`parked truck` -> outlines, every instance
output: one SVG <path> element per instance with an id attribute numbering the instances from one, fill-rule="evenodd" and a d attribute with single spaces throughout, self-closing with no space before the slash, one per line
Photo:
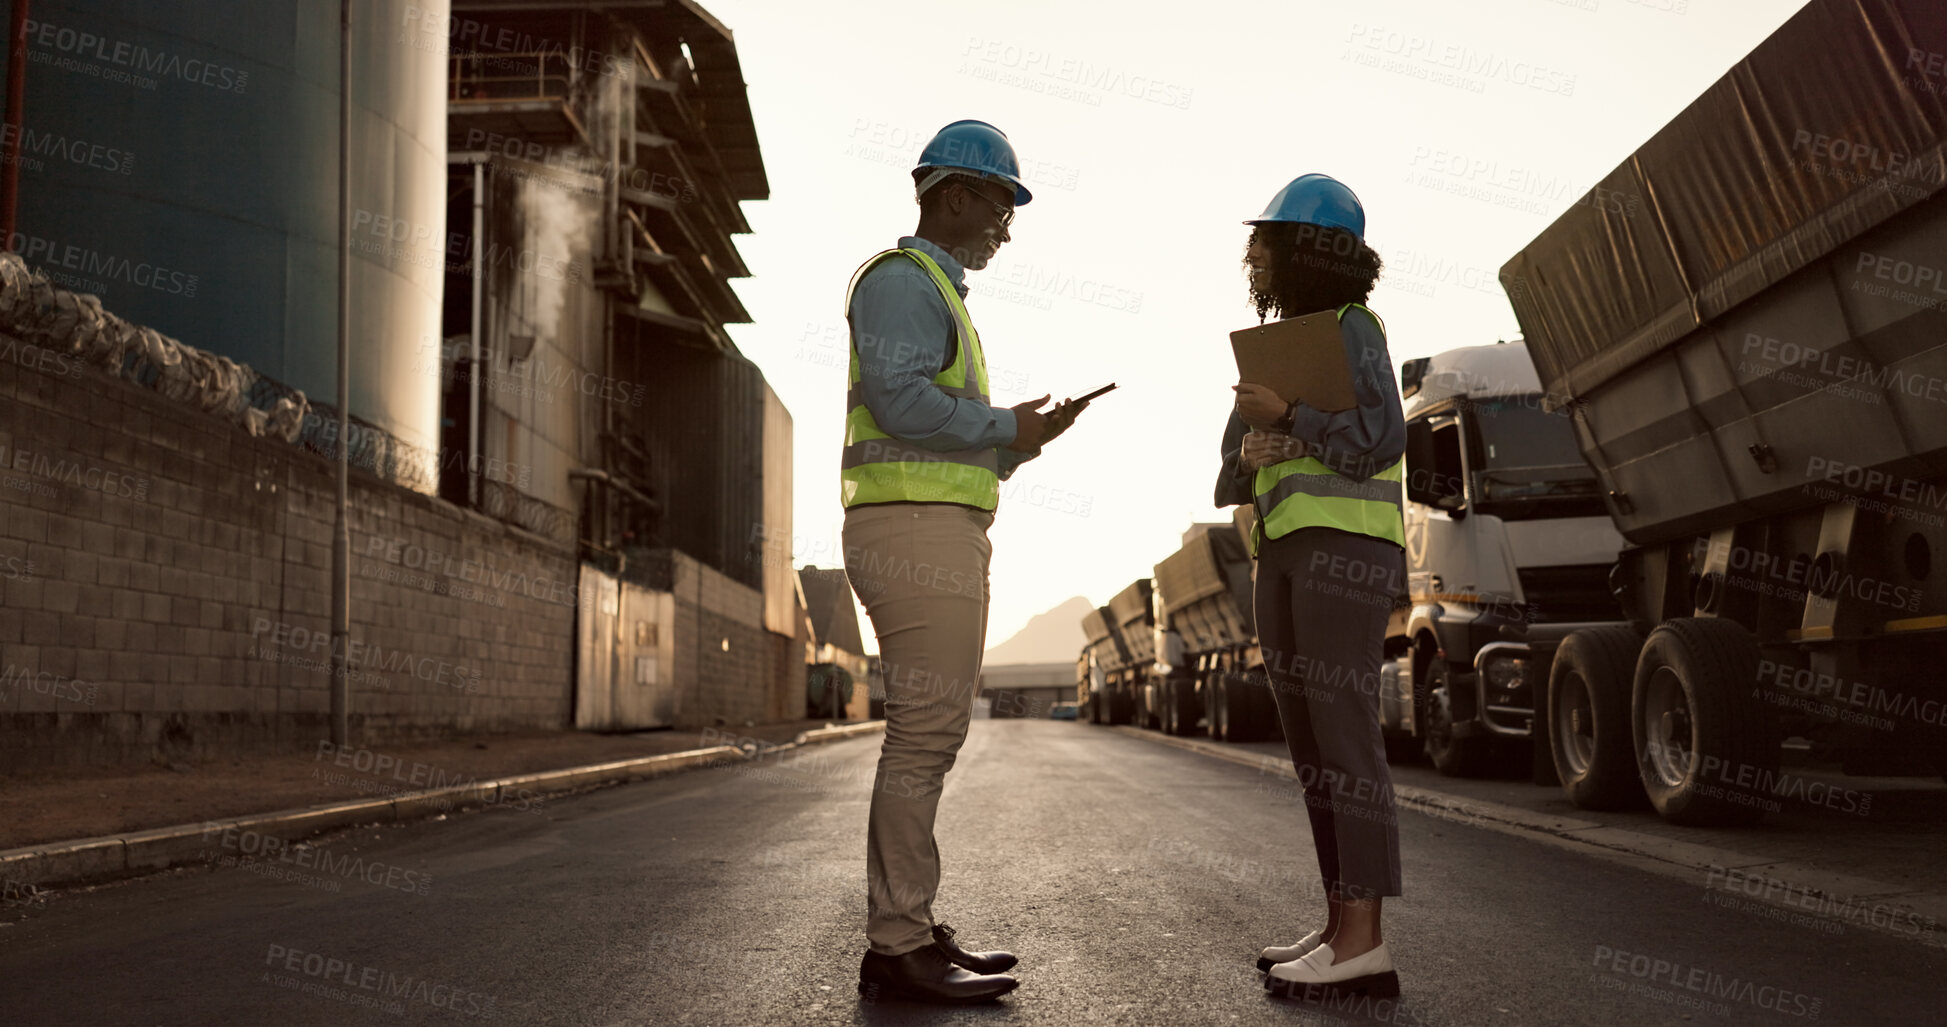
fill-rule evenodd
<path id="1" fill-rule="evenodd" d="M 1143 727 L 1156 727 L 1158 710 L 1152 706 L 1150 682 L 1154 675 L 1155 647 L 1153 581 L 1146 577 L 1135 580 L 1111 598 L 1105 609 L 1124 648 L 1125 662 L 1109 671 L 1110 686 L 1118 695 L 1124 695 L 1131 713 L 1130 722 Z"/>
<path id="2" fill-rule="evenodd" d="M 1077 664 L 1077 694 L 1086 718 L 1097 723 L 1133 723 L 1173 734 L 1207 733 L 1212 739 L 1244 741 L 1279 736 L 1276 707 L 1263 671 L 1253 625 L 1248 508 L 1241 508 L 1237 523 L 1195 524 L 1184 534 L 1182 548 L 1154 567 L 1154 578 L 1139 579 L 1082 619 L 1086 642 Z"/>
<path id="3" fill-rule="evenodd" d="M 1609 518 L 1627 542 L 1608 579 L 1622 612 L 1616 623 L 1576 630 L 1538 659 L 1526 681 L 1546 683 L 1535 720 L 1568 797 L 1591 809 L 1648 800 L 1665 819 L 1685 823 L 1751 822 L 1785 794 L 1822 802 L 1846 797 L 1780 768 L 1785 739 L 1845 758 L 1847 770 L 1947 769 L 1941 729 L 1947 696 L 1947 569 L 1934 563 L 1947 549 L 1947 205 L 1942 155 L 1947 139 L 1947 11 L 1935 0 L 1813 0 L 1513 258 L 1500 271 L 1551 408 L 1567 412 Z"/>
<path id="4" fill-rule="evenodd" d="M 1383 580 L 1385 573 L 1337 573 L 1350 601 L 1384 602 L 1404 590 L 1410 602 L 1392 611 L 1379 686 L 1382 731 L 1393 759 L 1411 759 L 1423 750 L 1443 775 L 1480 773 L 1502 753 L 1525 756 L 1534 715 L 1533 690 L 1524 677 L 1535 644 L 1558 640 L 1577 628 L 1620 618 L 1606 582 L 1624 541 L 1607 516 L 1593 471 L 1578 450 L 1573 425 L 1566 413 L 1545 411 L 1541 385 L 1525 345 L 1518 342 L 1460 348 L 1405 362 L 1400 373 L 1407 430 L 1404 581 Z"/>
<path id="5" fill-rule="evenodd" d="M 1186 735 L 1201 731 L 1217 741 L 1251 741 L 1280 736 L 1275 701 L 1268 687 L 1256 641 L 1252 602 L 1252 566 L 1246 543 L 1231 523 L 1195 524 L 1184 535 L 1182 548 L 1154 566 L 1157 629 L 1156 668 L 1152 678 L 1153 705 L 1160 711 L 1158 727 L 1166 733 Z"/>
<path id="6" fill-rule="evenodd" d="M 1134 721 L 1137 715 L 1136 692 L 1137 664 L 1112 608 L 1104 606 L 1090 611 L 1082 619 L 1085 642 L 1078 668 L 1078 702 L 1086 719 L 1099 724 L 1125 724 Z M 1146 665 L 1140 672 L 1147 675 Z"/>

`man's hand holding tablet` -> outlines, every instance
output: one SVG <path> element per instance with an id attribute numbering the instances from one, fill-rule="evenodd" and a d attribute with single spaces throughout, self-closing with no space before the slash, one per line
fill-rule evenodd
<path id="1" fill-rule="evenodd" d="M 1062 401 L 1049 414 L 1049 423 L 1048 432 L 1043 441 L 1051 441 L 1067 430 L 1082 411 L 1086 409 L 1091 401 L 1117 388 L 1115 382 L 1082 396 Z"/>

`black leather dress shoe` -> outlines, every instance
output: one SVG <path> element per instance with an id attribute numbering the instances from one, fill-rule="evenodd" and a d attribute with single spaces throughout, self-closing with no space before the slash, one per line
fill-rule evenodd
<path id="1" fill-rule="evenodd" d="M 869 1003 L 886 997 L 945 1003 L 974 1003 L 992 1000 L 1016 988 L 1020 981 L 1006 974 L 978 975 L 956 966 L 936 944 L 926 944 L 917 949 L 895 956 L 887 956 L 868 950 L 861 963 L 859 991 Z"/>
<path id="2" fill-rule="evenodd" d="M 1013 954 L 1005 951 L 967 952 L 955 943 L 953 928 L 943 924 L 936 924 L 932 930 L 934 941 L 953 963 L 977 974 L 996 974 L 1009 970 L 1017 964 L 1018 960 Z"/>

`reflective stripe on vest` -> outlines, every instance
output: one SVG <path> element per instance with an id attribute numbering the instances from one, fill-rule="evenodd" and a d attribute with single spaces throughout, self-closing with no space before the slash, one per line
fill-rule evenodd
<path id="1" fill-rule="evenodd" d="M 1343 475 L 1314 457 L 1306 456 L 1258 469 L 1254 477 L 1255 506 L 1261 518 L 1253 542 L 1259 537 L 1278 538 L 1305 527 L 1325 527 L 1375 537 L 1404 547 L 1402 507 L 1403 457 L 1363 482 Z M 1371 315 L 1384 333 L 1383 321 L 1361 304 L 1347 304 L 1336 311 L 1341 322 L 1346 311 L 1355 307 Z"/>
<path id="2" fill-rule="evenodd" d="M 890 502 L 949 502 L 991 511 L 997 507 L 999 490 L 999 453 L 993 448 L 944 452 L 928 450 L 883 432 L 864 403 L 856 337 L 851 346 L 845 442 L 841 458 L 841 496 L 844 507 Z M 883 251 L 867 261 L 854 275 L 846 296 L 846 314 L 849 321 L 852 297 L 862 276 L 882 261 L 902 257 L 912 259 L 928 275 L 946 304 L 956 327 L 957 347 L 954 361 L 931 382 L 948 396 L 989 401 L 987 369 L 978 336 L 958 292 L 935 261 L 923 251 L 909 248 Z"/>

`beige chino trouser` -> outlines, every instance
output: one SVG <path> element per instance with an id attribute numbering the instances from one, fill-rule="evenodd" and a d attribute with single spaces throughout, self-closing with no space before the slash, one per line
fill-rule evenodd
<path id="1" fill-rule="evenodd" d="M 884 677 L 887 726 L 871 800 L 867 843 L 868 909 L 867 938 L 872 951 L 896 956 L 931 942 L 933 901 L 940 879 L 940 858 L 933 831 L 942 783 L 966 737 L 984 648 L 987 619 L 991 513 L 953 504 L 889 503 L 853 507 L 846 511 L 843 538 L 847 575 L 876 632 Z"/>

